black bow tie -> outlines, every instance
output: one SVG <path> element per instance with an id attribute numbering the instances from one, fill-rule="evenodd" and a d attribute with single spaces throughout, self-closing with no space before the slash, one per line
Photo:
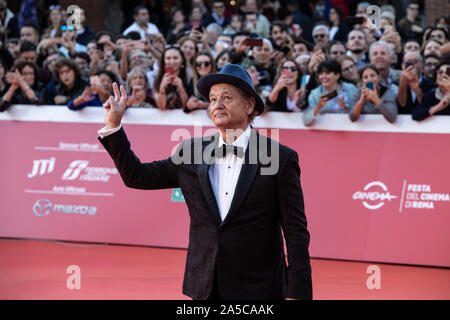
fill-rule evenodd
<path id="1" fill-rule="evenodd" d="M 240 147 L 228 144 L 223 144 L 222 146 L 218 147 L 216 147 L 214 151 L 213 156 L 218 157 L 224 157 L 228 154 L 230 154 L 232 153 L 238 157 L 243 158 L 244 156 L 244 151 L 243 147 Z"/>

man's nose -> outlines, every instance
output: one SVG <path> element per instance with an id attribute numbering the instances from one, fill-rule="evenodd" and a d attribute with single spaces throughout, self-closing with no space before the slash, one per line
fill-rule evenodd
<path id="1" fill-rule="evenodd" d="M 213 110 L 222 108 L 224 107 L 223 103 L 223 99 L 221 98 L 217 98 L 215 103 L 211 104 L 211 106 Z"/>

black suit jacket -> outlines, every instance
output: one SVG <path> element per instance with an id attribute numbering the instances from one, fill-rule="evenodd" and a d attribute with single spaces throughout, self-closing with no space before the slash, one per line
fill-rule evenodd
<path id="1" fill-rule="evenodd" d="M 230 209 L 225 220 L 221 221 L 217 203 L 211 184 L 208 171 L 214 160 L 211 152 L 218 143 L 219 134 L 182 141 L 175 155 L 165 160 L 142 163 L 130 149 L 130 144 L 123 129 L 100 140 L 112 158 L 124 182 L 128 187 L 140 189 L 159 189 L 180 187 L 189 210 L 190 220 L 189 241 L 183 287 L 183 293 L 195 299 L 207 299 L 211 293 L 215 271 L 221 296 L 225 299 L 283 299 L 287 296 L 293 298 L 312 299 L 312 289 L 310 260 L 308 251 L 309 241 L 300 178 L 300 172 L 297 153 L 293 150 L 259 134 L 253 129 Z M 271 153 L 269 148 L 272 143 L 272 150 L 279 150 L 279 168 L 275 175 L 263 175 L 261 170 L 268 169 L 275 161 L 268 163 L 267 158 L 259 155 L 255 158 L 251 150 L 261 152 L 264 148 L 269 149 L 268 156 L 276 155 L 276 152 Z M 285 258 L 282 231 L 286 240 L 289 265 L 287 267 Z M 195 159 L 201 159 L 199 164 L 193 164 Z"/>

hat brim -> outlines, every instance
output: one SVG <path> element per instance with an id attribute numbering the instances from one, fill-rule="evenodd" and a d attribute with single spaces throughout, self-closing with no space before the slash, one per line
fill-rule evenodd
<path id="1" fill-rule="evenodd" d="M 258 113 L 258 115 L 262 114 L 264 110 L 264 102 L 254 89 L 245 81 L 238 77 L 230 75 L 217 73 L 216 74 L 212 74 L 201 77 L 197 83 L 197 89 L 201 96 L 209 102 L 209 97 L 210 89 L 213 85 L 217 84 L 222 83 L 230 84 L 240 89 L 249 96 L 254 97 L 255 99 L 255 109 Z"/>

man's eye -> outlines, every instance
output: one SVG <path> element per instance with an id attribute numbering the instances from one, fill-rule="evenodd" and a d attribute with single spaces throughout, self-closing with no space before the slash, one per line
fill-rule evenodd
<path id="1" fill-rule="evenodd" d="M 228 96 L 227 96 L 225 97 L 224 98 L 225 101 L 229 101 L 232 99 Z"/>

